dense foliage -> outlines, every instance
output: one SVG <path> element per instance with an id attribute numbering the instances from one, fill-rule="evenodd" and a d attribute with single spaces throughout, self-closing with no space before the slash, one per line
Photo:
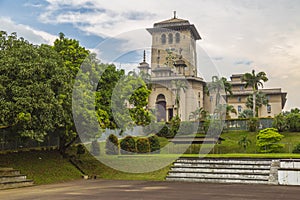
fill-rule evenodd
<path id="1" fill-rule="evenodd" d="M 160 151 L 160 144 L 158 136 L 154 135 L 153 135 L 148 138 L 150 146 L 150 152 L 159 153 Z"/>
<path id="2" fill-rule="evenodd" d="M 131 154 L 136 152 L 136 143 L 133 137 L 131 136 L 126 136 L 125 138 L 121 140 L 120 144 L 120 148 L 121 154 Z"/>
<path id="3" fill-rule="evenodd" d="M 278 152 L 282 149 L 283 145 L 279 143 L 284 136 L 278 133 L 278 130 L 274 128 L 266 128 L 268 129 L 264 129 L 259 132 L 256 138 L 256 145 L 258 148 L 259 152 L 266 153 L 274 153 Z"/>
<path id="4" fill-rule="evenodd" d="M 1 133 L 7 138 L 20 138 L 25 141 L 27 137 L 34 141 L 42 142 L 47 138 L 54 136 L 59 138 L 59 150 L 64 155 L 67 148 L 79 139 L 78 132 L 82 141 L 93 141 L 100 137 L 105 128 L 119 128 L 125 130 L 135 125 L 146 125 L 150 122 L 151 114 L 146 108 L 150 91 L 142 78 L 130 74 L 126 75 L 124 70 L 118 70 L 114 65 L 101 63 L 97 56 L 81 46 L 77 40 L 66 38 L 62 32 L 52 45 L 33 45 L 22 38 L 18 38 L 16 32 L 9 35 L 5 31 L 0 31 L 0 129 Z M 113 101 L 115 101 L 115 114 L 112 113 Z"/>
<path id="5" fill-rule="evenodd" d="M 119 154 L 119 142 L 117 136 L 113 135 L 115 134 L 110 134 L 108 138 L 106 139 L 106 143 L 105 148 L 107 156 L 108 155 L 115 155 Z"/>
<path id="6" fill-rule="evenodd" d="M 137 152 L 138 153 L 149 153 L 150 151 L 150 144 L 148 138 L 138 138 L 136 142 Z"/>
<path id="7" fill-rule="evenodd" d="M 282 113 L 279 114 L 274 117 L 273 127 L 278 129 L 281 133 L 282 131 L 299 132 L 300 130 L 300 110 L 296 108 L 297 109 L 291 109 L 291 111 Z"/>

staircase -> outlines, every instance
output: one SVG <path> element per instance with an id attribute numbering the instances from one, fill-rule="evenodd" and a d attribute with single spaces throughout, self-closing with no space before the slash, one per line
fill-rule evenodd
<path id="1" fill-rule="evenodd" d="M 3 189 L 15 188 L 28 186 L 33 185 L 33 181 L 32 180 L 28 180 L 26 176 L 21 174 L 20 175 L 20 171 L 10 168 L 0 168 L 0 190 Z"/>
<path id="2" fill-rule="evenodd" d="M 250 159 L 213 159 L 191 158 L 186 158 L 182 157 L 175 161 L 166 179 L 168 181 L 182 181 L 197 182 L 220 183 L 236 183 L 259 184 L 277 184 L 272 182 L 272 176 L 270 175 L 271 169 L 272 160 Z"/>

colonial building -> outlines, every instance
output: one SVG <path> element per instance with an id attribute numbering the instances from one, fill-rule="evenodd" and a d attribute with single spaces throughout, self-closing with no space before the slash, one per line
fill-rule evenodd
<path id="1" fill-rule="evenodd" d="M 195 26 L 187 20 L 177 18 L 174 12 L 174 17 L 170 19 L 156 23 L 153 27 L 146 30 L 152 35 L 151 58 L 151 64 L 146 63 L 145 57 L 139 67 L 140 71 L 151 75 L 152 92 L 149 98 L 149 109 L 155 110 L 158 121 L 168 121 L 174 116 L 178 114 L 183 121 L 190 121 L 190 114 L 201 107 L 210 112 L 214 109 L 212 97 L 205 95 L 205 89 L 206 83 L 197 73 L 197 62 L 196 41 L 202 39 Z M 284 105 L 286 93 L 272 89 L 273 90 L 262 90 L 269 95 L 269 108 L 261 108 L 259 112 L 260 116 L 273 116 L 281 111 Z M 238 75 L 232 75 L 232 80 L 234 96 L 227 99 L 228 103 L 234 105 L 239 112 L 245 109 L 245 98 L 252 92 L 249 90 L 240 90 L 244 83 L 239 82 L 240 78 Z M 237 118 L 237 115 L 232 115 L 233 118 Z"/>
<path id="2" fill-rule="evenodd" d="M 231 113 L 231 118 L 237 118 L 240 113 L 244 110 L 249 108 L 246 107 L 247 97 L 248 97 L 253 94 L 253 91 L 251 87 L 245 88 L 245 83 L 241 81 L 242 74 L 235 74 L 230 77 L 231 81 L 230 82 L 232 86 L 232 91 L 233 95 L 227 97 L 227 103 L 234 106 L 237 112 L 237 114 Z M 284 107 L 285 106 L 287 93 L 281 91 L 281 88 L 272 88 L 270 89 L 259 89 L 258 93 L 261 93 L 265 95 L 268 101 L 268 105 L 262 105 L 258 110 L 258 116 L 261 117 L 274 117 L 275 115 L 280 113 Z"/>

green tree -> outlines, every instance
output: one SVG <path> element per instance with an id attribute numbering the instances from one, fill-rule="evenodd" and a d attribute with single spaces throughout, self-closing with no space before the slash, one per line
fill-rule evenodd
<path id="1" fill-rule="evenodd" d="M 233 105 L 226 105 L 226 119 L 230 119 L 231 117 L 230 118 L 230 113 L 238 114 L 237 113 L 237 112 Z"/>
<path id="2" fill-rule="evenodd" d="M 263 82 L 269 81 L 268 80 L 268 79 L 265 72 L 260 72 L 256 74 L 254 69 L 253 71 L 252 69 L 252 73 L 245 73 L 241 78 L 242 82 L 245 82 L 245 88 L 251 87 L 253 91 L 253 115 L 254 117 L 257 116 L 256 109 L 256 94 L 258 90 L 259 87 L 263 87 Z"/>
<path id="3" fill-rule="evenodd" d="M 117 136 L 113 135 L 115 134 L 110 134 L 108 138 L 106 140 L 106 146 L 105 144 L 106 154 L 109 155 L 118 155 L 119 153 L 119 142 Z"/>
<path id="4" fill-rule="evenodd" d="M 238 118 L 244 118 L 242 119 L 249 118 L 253 118 L 253 111 L 254 110 L 246 109 L 244 110 L 240 113 L 239 114 Z"/>
<path id="5" fill-rule="evenodd" d="M 119 70 L 114 66 L 116 65 L 109 65 L 101 67 L 105 69 L 102 73 L 97 86 L 96 93 L 95 102 L 96 100 L 96 110 L 101 109 L 99 110 L 104 110 L 108 115 L 110 123 L 108 127 L 109 128 L 113 129 L 117 127 L 112 111 L 112 97 L 113 91 L 117 84 L 121 79 L 121 78 L 125 76 L 125 71 L 123 70 Z"/>
<path id="6" fill-rule="evenodd" d="M 151 120 L 151 114 L 147 107 L 148 101 L 148 97 L 151 92 L 147 87 L 145 83 L 142 78 L 134 75 L 134 73 L 129 73 L 128 75 L 123 77 L 116 85 L 112 94 L 112 102 L 111 102 L 114 119 L 117 125 L 122 131 L 122 132 L 133 127 L 133 126 L 138 125 L 144 126 L 149 124 Z"/>
<path id="7" fill-rule="evenodd" d="M 300 130 L 300 113 L 296 112 L 293 112 L 289 113 L 286 117 L 286 123 L 288 127 L 288 130 L 292 132 L 299 132 Z"/>
<path id="8" fill-rule="evenodd" d="M 216 98 L 215 104 L 216 106 L 220 104 L 221 96 L 223 92 L 224 92 L 227 97 L 228 93 L 230 95 L 232 95 L 232 85 L 227 80 L 225 77 L 220 78 L 217 76 L 213 76 L 212 78 L 212 82 L 208 83 L 206 87 L 205 86 L 206 94 L 209 95 L 211 94 L 209 93 L 215 94 L 215 100 Z"/>
<path id="9" fill-rule="evenodd" d="M 282 149 L 283 145 L 279 143 L 284 136 L 278 133 L 278 130 L 273 128 L 268 128 L 260 131 L 256 138 L 257 139 L 256 144 L 256 145 L 259 149 L 260 152 L 265 153 L 274 153 L 278 152 Z"/>
<path id="10" fill-rule="evenodd" d="M 190 113 L 189 118 L 190 120 L 193 119 L 196 121 L 200 121 L 205 119 L 207 116 L 208 112 L 203 109 L 205 108 L 201 107 L 199 108 L 198 108 L 194 111 Z"/>
<path id="11" fill-rule="evenodd" d="M 269 103 L 267 98 L 265 94 L 258 92 L 257 91 L 255 100 L 256 102 L 255 101 L 256 108 L 255 106 L 256 113 L 258 113 L 258 109 L 262 107 L 263 105 L 267 106 L 268 104 Z M 252 96 L 248 96 L 247 99 L 246 103 L 246 107 L 252 109 L 253 111 L 253 96 L 251 95 Z"/>
<path id="12" fill-rule="evenodd" d="M 1 95 L 0 102 L 0 126 L 5 128 L 8 133 L 17 137 L 30 138 L 42 142 L 48 133 L 54 131 L 55 127 L 60 123 L 60 117 L 58 114 L 62 109 L 60 102 L 64 99 L 60 92 L 64 90 L 64 80 L 68 78 L 68 74 L 61 68 L 62 60 L 56 52 L 48 45 L 33 45 L 22 38 L 18 38 L 16 32 L 9 35 L 5 32 L 1 30 L 0 35 L 0 91 Z"/>
<path id="13" fill-rule="evenodd" d="M 248 146 L 252 143 L 251 140 L 249 140 L 247 136 L 243 136 L 238 142 L 238 143 L 242 148 L 243 146 L 244 152 L 245 152 Z"/>
<path id="14" fill-rule="evenodd" d="M 273 123 L 273 127 L 277 129 L 278 129 L 279 132 L 281 132 L 285 131 L 288 126 L 287 124 L 287 120 L 285 115 L 281 113 L 277 114 L 279 115 L 275 115 Z"/>

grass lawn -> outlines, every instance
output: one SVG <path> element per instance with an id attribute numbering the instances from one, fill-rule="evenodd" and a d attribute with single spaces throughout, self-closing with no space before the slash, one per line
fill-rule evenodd
<path id="1" fill-rule="evenodd" d="M 106 179 L 129 180 L 147 180 L 151 181 L 156 180 L 164 180 L 171 166 L 172 161 L 181 156 L 187 157 L 226 158 L 272 158 L 276 159 L 287 158 L 300 158 L 300 154 L 294 154 L 290 153 L 296 144 L 300 143 L 300 133 L 289 133 L 291 132 L 281 133 L 285 136 L 281 141 L 285 146 L 282 153 L 264 154 L 258 153 L 255 145 L 256 141 L 256 133 L 241 131 L 229 131 L 220 136 L 226 140 L 221 143 L 214 146 L 208 144 L 202 145 L 191 145 L 184 155 L 176 154 L 188 146 L 186 145 L 177 145 L 170 143 L 164 138 L 160 138 L 160 142 L 163 147 L 160 154 L 134 155 L 124 155 L 108 156 L 104 155 L 105 150 L 103 142 L 100 143 L 100 153 L 102 163 L 88 153 L 83 154 L 77 159 L 76 163 L 86 174 L 100 178 Z M 82 174 L 66 159 L 62 158 L 57 151 L 37 151 L 27 151 L 15 153 L 0 154 L 0 167 L 12 167 L 21 170 L 21 174 L 26 174 L 29 178 L 34 180 L 36 184 L 43 184 L 54 183 L 73 180 L 81 178 Z M 119 169 L 127 169 L 134 168 L 142 171 L 146 171 L 153 163 L 159 166 L 156 171 L 143 173 L 131 173 L 131 171 L 124 172 Z M 238 145 L 238 142 L 245 134 L 251 142 L 246 151 Z M 199 148 L 211 150 L 209 154 L 191 154 L 192 151 L 199 153 Z M 74 146 L 68 154 L 75 155 L 76 151 Z M 134 172 L 140 172 L 138 170 Z"/>
<path id="2" fill-rule="evenodd" d="M 56 151 L 25 151 L 27 152 L 12 153 L 4 154 L 0 154 L 0 167 L 11 167 L 20 170 L 21 174 L 25 174 L 29 179 L 33 179 L 36 184 L 45 184 L 54 183 L 73 180 L 81 178 L 82 174 L 67 160 L 62 158 L 60 154 Z"/>

